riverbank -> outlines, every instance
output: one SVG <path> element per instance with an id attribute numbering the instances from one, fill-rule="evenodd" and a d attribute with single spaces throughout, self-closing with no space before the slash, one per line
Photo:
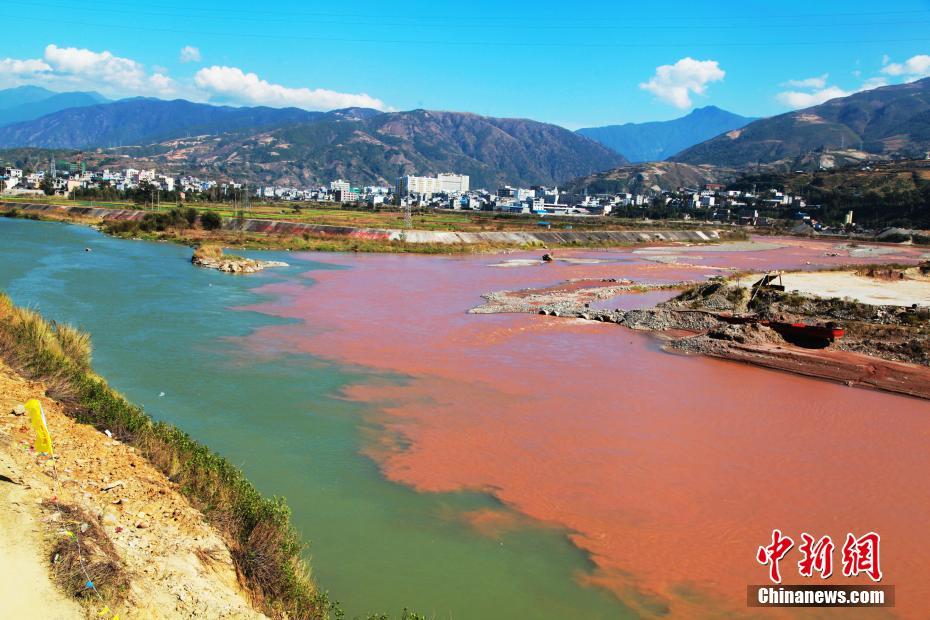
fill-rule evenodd
<path id="1" fill-rule="evenodd" d="M 91 370 L 89 337 L 69 326 L 47 322 L 34 312 L 15 307 L 6 296 L 0 295 L 0 374 L 4 382 L 2 414 L 8 416 L 19 400 L 38 397 L 43 404 L 57 449 L 55 461 L 39 459 L 28 448 L 30 435 L 23 417 L 6 418 L 3 427 L 7 440 L 3 449 L 14 472 L 8 479 L 36 479 L 29 484 L 42 502 L 42 522 L 76 521 L 54 543 L 68 583 L 78 598 L 89 599 L 87 589 L 99 590 L 103 596 L 93 604 L 112 601 L 129 609 L 150 609 L 154 604 L 158 617 L 205 614 L 210 617 L 258 617 L 256 609 L 273 617 L 313 619 L 327 617 L 334 608 L 314 584 L 300 556 L 303 545 L 289 523 L 289 511 L 282 499 L 264 499 L 233 465 L 170 425 L 152 421 L 142 410 L 128 403 Z M 93 541 L 75 560 L 60 541 L 78 536 L 77 530 Z M 97 555 L 87 567 L 78 565 L 81 557 Z M 85 582 L 94 582 L 94 588 L 80 588 Z"/>
<path id="2" fill-rule="evenodd" d="M 0 517 L 7 546 L 0 548 L 0 583 L 19 583 L 17 596 L 3 598 L 4 612 L 11 617 L 29 617 L 38 610 L 57 618 L 110 617 L 170 617 L 262 618 L 239 583 L 231 552 L 217 530 L 181 494 L 178 486 L 163 475 L 134 448 L 66 414 L 66 406 L 44 395 L 49 386 L 26 379 L 0 360 L 0 504 Z M 54 462 L 31 449 L 34 437 L 27 415 L 15 415 L 27 400 L 39 399 L 53 440 Z M 34 575 L 29 588 L 22 588 L 21 570 Z M 18 608 L 5 607 L 14 601 Z"/>
<path id="3" fill-rule="evenodd" d="M 209 230 L 195 220 L 185 222 L 180 213 L 175 218 L 168 212 L 157 213 L 135 210 L 49 204 L 2 202 L 0 206 L 8 217 L 21 216 L 96 225 L 109 234 L 122 237 L 172 241 L 191 245 L 206 243 L 253 249 L 279 249 L 313 251 L 343 251 L 438 254 L 496 252 L 549 247 L 597 248 L 621 247 L 647 243 L 712 243 L 746 238 L 745 232 L 733 230 L 659 228 L 655 229 L 603 230 L 517 230 L 483 231 L 383 229 L 308 223 L 278 219 L 217 218 L 217 224 Z"/>
<path id="4" fill-rule="evenodd" d="M 808 376 L 930 399 L 930 277 L 924 267 L 873 266 L 855 269 L 782 274 L 791 292 L 765 286 L 750 286 L 761 274 L 696 284 L 681 283 L 645 286 L 631 282 L 618 283 L 607 280 L 576 280 L 543 289 L 495 292 L 484 295 L 488 303 L 469 311 L 473 313 L 526 312 L 619 324 L 631 329 L 655 332 L 667 340 L 665 350 L 738 361 Z M 593 301 L 654 289 L 681 289 L 683 293 L 650 309 L 592 309 Z M 824 325 L 843 331 L 838 339 L 823 336 Z"/>

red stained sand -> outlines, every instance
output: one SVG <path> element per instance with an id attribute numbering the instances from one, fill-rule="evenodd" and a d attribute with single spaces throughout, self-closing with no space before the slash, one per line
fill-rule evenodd
<path id="1" fill-rule="evenodd" d="M 486 267 L 500 257 L 318 256 L 312 258 L 352 266 L 352 270 L 312 271 L 313 287 L 295 283 L 271 285 L 262 290 L 279 300 L 250 309 L 305 320 L 309 324 L 267 327 L 249 339 L 260 350 L 289 349 L 410 377 L 402 386 L 356 385 L 346 395 L 381 407 L 385 434 L 368 449 L 388 478 L 423 491 L 485 490 L 525 516 L 569 530 L 573 543 L 589 553 L 597 568 L 583 579 L 611 590 L 631 606 L 665 605 L 676 617 L 745 614 L 745 585 L 764 582 L 767 570 L 755 562 L 755 552 L 776 527 L 798 539 L 801 531 L 842 540 L 847 532 L 880 532 L 885 583 L 897 586 L 897 616 L 920 617 L 930 597 L 930 533 L 926 529 L 930 497 L 920 485 L 929 466 L 930 403 L 711 359 L 681 357 L 660 352 L 656 339 L 617 326 L 527 315 L 465 315 L 486 291 L 550 285 L 572 277 L 618 277 L 646 281 L 692 279 L 713 273 L 705 269 L 647 263 L 628 252 L 573 253 L 618 261 L 593 265 L 556 264 L 508 268 Z M 830 244 L 792 240 L 790 248 L 754 253 L 695 253 L 688 263 L 750 269 L 864 262 L 824 255 Z M 465 515 L 480 528 L 501 526 L 497 516 Z M 792 563 L 782 563 L 786 582 L 800 582 Z M 917 251 L 881 260 L 916 260 Z"/>

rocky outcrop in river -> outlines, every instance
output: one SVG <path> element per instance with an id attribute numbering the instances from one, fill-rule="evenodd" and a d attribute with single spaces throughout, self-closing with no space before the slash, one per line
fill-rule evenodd
<path id="1" fill-rule="evenodd" d="M 287 263 L 279 261 L 260 261 L 232 255 L 224 255 L 222 248 L 215 246 L 200 246 L 195 251 L 191 259 L 192 264 L 202 267 L 214 269 L 228 273 L 240 273 L 244 274 L 257 272 L 269 267 L 287 267 Z"/>

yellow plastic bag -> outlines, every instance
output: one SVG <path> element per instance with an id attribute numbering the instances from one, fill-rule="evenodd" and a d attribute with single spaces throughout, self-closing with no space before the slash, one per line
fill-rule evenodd
<path id="1" fill-rule="evenodd" d="M 39 453 L 45 453 L 52 457 L 53 451 L 51 438 L 41 404 L 36 399 L 32 399 L 24 404 L 30 418 L 31 424 L 36 435 L 35 450 Z"/>

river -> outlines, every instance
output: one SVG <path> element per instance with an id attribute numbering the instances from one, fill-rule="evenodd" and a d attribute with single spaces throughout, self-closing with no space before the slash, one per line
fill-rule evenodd
<path id="1" fill-rule="evenodd" d="M 0 289 L 51 318 L 82 326 L 93 334 L 95 369 L 157 419 L 171 421 L 239 465 L 265 494 L 286 495 L 309 547 L 316 578 L 352 615 L 412 607 L 439 618 L 601 618 L 746 616 L 745 585 L 764 582 L 766 571 L 753 558 L 774 529 L 844 536 L 846 532 L 881 532 L 885 582 L 897 586 L 898 615 L 917 618 L 927 599 L 930 501 L 920 482 L 929 465 L 930 403 L 731 363 L 664 353 L 654 337 L 610 325 L 525 315 L 467 315 L 484 291 L 548 285 L 573 277 L 619 277 L 654 283 L 722 274 L 722 268 L 758 269 L 878 261 L 873 255 L 851 257 L 826 242 L 789 241 L 684 251 L 573 252 L 580 262 L 545 265 L 506 262 L 534 255 L 446 257 L 429 256 L 260 253 L 292 265 L 245 277 L 192 268 L 188 247 L 113 239 L 81 226 L 0 219 Z M 920 252 L 902 248 L 880 260 L 915 261 Z"/>

